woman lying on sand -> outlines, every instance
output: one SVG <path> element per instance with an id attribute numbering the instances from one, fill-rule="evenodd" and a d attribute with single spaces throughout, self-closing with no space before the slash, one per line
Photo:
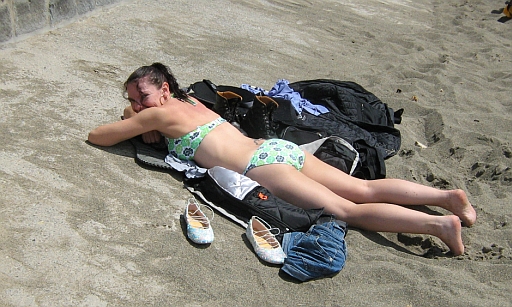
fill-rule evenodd
<path id="1" fill-rule="evenodd" d="M 179 158 L 193 160 L 204 168 L 219 166 L 244 174 L 267 189 L 277 197 L 302 208 L 321 208 L 352 226 L 369 231 L 427 234 L 440 238 L 449 248 L 454 255 L 464 254 L 464 247 L 461 236 L 461 223 L 469 227 L 476 222 L 476 213 L 463 190 L 441 190 L 398 179 L 362 180 L 351 176 L 323 162 L 311 154 L 303 151 L 295 144 L 281 139 L 265 140 L 246 137 L 240 131 L 197 100 L 189 96 L 181 89 L 168 67 L 156 62 L 149 66 L 140 67 L 130 75 L 124 86 L 130 104 L 124 111 L 125 120 L 100 126 L 90 132 L 88 139 L 91 143 L 103 146 L 110 146 L 142 134 L 145 143 L 158 142 L 162 135 L 169 139 L 169 152 Z M 404 207 L 415 205 L 439 206 L 454 214 L 446 216 L 431 215 Z M 277 152 L 284 156 L 283 160 L 274 160 Z"/>

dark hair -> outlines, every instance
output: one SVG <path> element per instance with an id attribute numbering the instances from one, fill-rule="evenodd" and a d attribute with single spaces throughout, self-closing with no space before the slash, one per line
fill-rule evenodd
<path id="1" fill-rule="evenodd" d="M 148 66 L 144 66 L 140 67 L 133 72 L 128 78 L 124 84 L 124 92 L 126 95 L 127 86 L 131 83 L 136 81 L 141 78 L 148 77 L 149 82 L 154 85 L 158 88 L 161 88 L 164 82 L 168 82 L 170 91 L 176 98 L 181 99 L 185 99 L 188 97 L 185 91 L 179 87 L 179 85 L 176 79 L 172 73 L 169 67 L 160 63 L 156 62 Z"/>

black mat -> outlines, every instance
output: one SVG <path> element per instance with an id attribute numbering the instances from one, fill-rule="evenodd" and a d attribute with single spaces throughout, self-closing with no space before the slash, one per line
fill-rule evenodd
<path id="1" fill-rule="evenodd" d="M 166 145 L 163 137 L 161 143 L 148 144 L 144 143 L 140 135 L 129 140 L 132 145 L 134 146 L 136 155 L 135 156 L 135 160 L 140 163 L 150 166 L 164 169 L 173 170 L 171 166 L 165 162 L 165 158 L 168 153 L 167 145 Z"/>

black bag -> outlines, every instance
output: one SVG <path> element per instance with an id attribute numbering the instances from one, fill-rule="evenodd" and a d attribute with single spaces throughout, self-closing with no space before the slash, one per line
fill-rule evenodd
<path id="1" fill-rule="evenodd" d="M 359 164 L 359 155 L 357 151 L 352 147 L 349 148 L 345 143 L 340 142 L 340 139 L 328 138 L 322 145 L 314 154 L 318 158 L 324 162 L 334 167 L 339 169 L 348 174 L 353 174 Z"/>
<path id="2" fill-rule="evenodd" d="M 327 137 L 327 133 L 319 131 L 301 129 L 293 126 L 289 126 L 280 132 L 279 137 L 286 140 L 290 141 L 298 145 L 301 145 L 313 142 L 322 138 Z"/>
<path id="3" fill-rule="evenodd" d="M 359 152 L 345 140 L 336 136 L 330 136 L 308 143 L 300 145 L 300 148 L 305 151 L 309 152 L 324 162 L 350 175 L 352 175 L 360 165 Z"/>
<path id="4" fill-rule="evenodd" d="M 199 180 L 187 180 L 188 189 L 199 196 L 211 206 L 221 213 L 225 210 L 226 216 L 235 222 L 245 227 L 252 216 L 258 216 L 267 222 L 272 227 L 280 228 L 280 234 L 276 239 L 281 240 L 284 233 L 291 231 L 298 231 L 305 232 L 322 216 L 324 209 L 313 209 L 305 210 L 289 203 L 271 194 L 268 190 L 249 178 L 227 169 L 217 166 L 208 170 L 207 175 Z"/>
<path id="5" fill-rule="evenodd" d="M 363 142 L 356 142 L 353 147 L 358 151 L 360 160 L 359 166 L 358 166 L 352 176 L 362 179 L 372 180 L 377 179 L 381 179 L 386 177 L 386 171 L 385 162 L 381 155 L 378 154 L 377 150 L 373 147 L 367 145 Z"/>

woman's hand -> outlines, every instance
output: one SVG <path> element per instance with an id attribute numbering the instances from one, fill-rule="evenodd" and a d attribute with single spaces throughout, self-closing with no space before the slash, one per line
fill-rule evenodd
<path id="1" fill-rule="evenodd" d="M 142 134 L 142 138 L 145 144 L 146 143 L 159 143 L 162 137 L 161 133 L 159 131 L 153 130 L 155 131 L 150 131 Z"/>

